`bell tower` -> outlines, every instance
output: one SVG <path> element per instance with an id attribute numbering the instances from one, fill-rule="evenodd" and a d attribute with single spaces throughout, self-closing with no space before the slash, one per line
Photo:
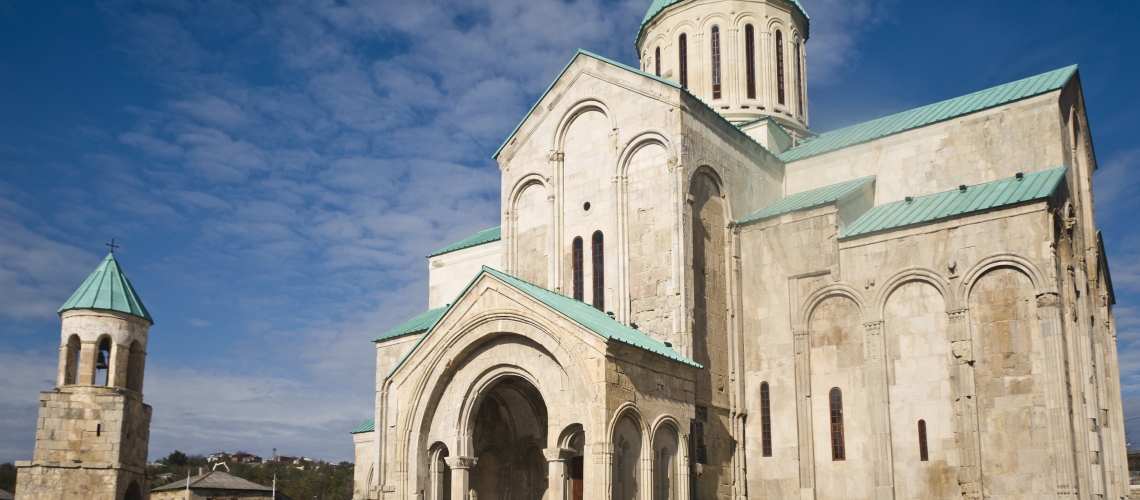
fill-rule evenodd
<path id="1" fill-rule="evenodd" d="M 143 380 L 148 330 L 154 322 L 111 252 L 59 310 L 62 321 L 59 365 L 55 390 L 41 393 L 34 455 L 32 461 L 19 461 L 15 498 L 22 500 L 74 499 L 123 500 L 141 500 L 149 494 L 146 472 L 151 407 L 143 403 Z"/>
<path id="2" fill-rule="evenodd" d="M 809 32 L 809 17 L 798 0 L 653 0 L 635 39 L 642 71 L 676 82 L 770 149 L 786 149 L 790 146 L 781 134 L 794 142 L 814 134 L 810 132 L 806 73 L 806 43 Z"/>

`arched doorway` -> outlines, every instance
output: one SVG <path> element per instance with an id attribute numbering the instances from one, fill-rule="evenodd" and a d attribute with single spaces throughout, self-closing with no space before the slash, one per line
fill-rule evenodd
<path id="1" fill-rule="evenodd" d="M 485 392 L 476 410 L 472 434 L 472 449 L 478 461 L 471 471 L 471 489 L 475 491 L 479 500 L 540 500 L 548 487 L 548 464 L 542 452 L 547 442 L 547 408 L 539 391 L 529 382 L 521 378 L 511 376 L 498 381 Z"/>
<path id="2" fill-rule="evenodd" d="M 124 500 L 142 500 L 142 496 L 140 487 L 138 486 L 137 482 L 132 482 L 128 487 L 124 495 Z"/>

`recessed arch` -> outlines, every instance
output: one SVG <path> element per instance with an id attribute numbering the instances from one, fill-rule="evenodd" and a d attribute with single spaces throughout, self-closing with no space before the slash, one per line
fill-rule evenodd
<path id="1" fill-rule="evenodd" d="M 953 310 L 958 309 L 951 283 L 933 269 L 925 267 L 910 267 L 897 272 L 885 281 L 876 294 L 873 304 L 874 308 L 870 311 L 872 315 L 867 319 L 874 321 L 882 319 L 888 298 L 899 287 L 909 282 L 918 281 L 930 284 L 941 294 L 946 303 L 947 310 Z"/>
<path id="2" fill-rule="evenodd" d="M 653 145 L 658 145 L 665 149 L 668 155 L 675 157 L 677 154 L 674 147 L 667 137 L 667 133 L 663 130 L 659 129 L 649 129 L 639 133 L 626 142 L 618 157 L 618 161 L 616 164 L 615 175 L 623 177 L 627 174 L 630 161 L 639 151 L 645 147 Z"/>
<path id="3" fill-rule="evenodd" d="M 1055 287 L 1046 285 L 1045 275 L 1041 271 L 1033 262 L 1021 256 L 1011 252 L 998 252 L 982 258 L 963 274 L 962 282 L 957 291 L 956 304 L 968 305 L 968 296 L 975 283 L 990 270 L 1001 267 L 1008 267 L 1020 270 L 1029 278 L 1036 294 L 1049 293 L 1055 293 Z"/>
<path id="4" fill-rule="evenodd" d="M 617 130 L 617 124 L 616 118 L 607 104 L 601 100 L 596 98 L 587 98 L 577 102 L 568 109 L 563 115 L 558 124 L 554 135 L 552 149 L 555 151 L 563 151 L 567 132 L 573 124 L 576 119 L 585 113 L 593 111 L 601 113 L 610 122 L 611 130 Z"/>
<path id="5" fill-rule="evenodd" d="M 846 283 L 838 282 L 820 288 L 812 292 L 804 301 L 798 314 L 799 328 L 807 328 L 812 314 L 817 307 L 823 302 L 829 298 L 836 297 L 844 297 L 853 301 L 858 309 L 862 317 L 866 319 L 866 314 L 867 308 L 862 295 L 858 290 Z"/>

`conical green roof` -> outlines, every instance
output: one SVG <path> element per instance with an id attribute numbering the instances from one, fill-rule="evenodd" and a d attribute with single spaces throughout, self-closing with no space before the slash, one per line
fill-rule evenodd
<path id="1" fill-rule="evenodd" d="M 97 268 L 63 305 L 57 312 L 61 313 L 68 310 L 84 309 L 111 310 L 134 315 L 154 324 L 153 320 L 114 257 L 113 253 L 109 253 Z"/>

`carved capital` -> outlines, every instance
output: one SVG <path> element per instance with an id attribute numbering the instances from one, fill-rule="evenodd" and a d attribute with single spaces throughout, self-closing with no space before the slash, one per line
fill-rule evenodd
<path id="1" fill-rule="evenodd" d="M 974 362 L 972 342 L 968 340 L 963 340 L 961 341 L 952 341 L 951 344 L 953 354 L 958 361 L 969 364 Z"/>
<path id="2" fill-rule="evenodd" d="M 948 314 L 949 321 L 952 323 L 958 322 L 965 321 L 966 317 L 967 309 L 959 309 L 957 310 L 949 311 Z"/>
<path id="3" fill-rule="evenodd" d="M 561 448 L 547 448 L 542 450 L 544 456 L 548 462 L 557 462 L 564 461 L 572 457 L 576 450 Z"/>
<path id="4" fill-rule="evenodd" d="M 875 336 L 881 335 L 882 331 L 883 321 L 876 321 L 874 322 L 869 322 L 864 324 L 864 327 L 867 334 Z"/>
<path id="5" fill-rule="evenodd" d="M 548 156 L 548 160 L 552 162 L 560 162 L 564 160 L 564 153 L 560 151 L 551 151 Z"/>
<path id="6" fill-rule="evenodd" d="M 455 469 L 472 469 L 477 463 L 478 459 L 473 457 L 446 457 L 445 461 L 450 468 Z"/>
<path id="7" fill-rule="evenodd" d="M 1058 294 L 1053 292 L 1048 292 L 1037 295 L 1037 305 L 1039 308 L 1048 307 L 1060 307 L 1060 300 Z"/>

